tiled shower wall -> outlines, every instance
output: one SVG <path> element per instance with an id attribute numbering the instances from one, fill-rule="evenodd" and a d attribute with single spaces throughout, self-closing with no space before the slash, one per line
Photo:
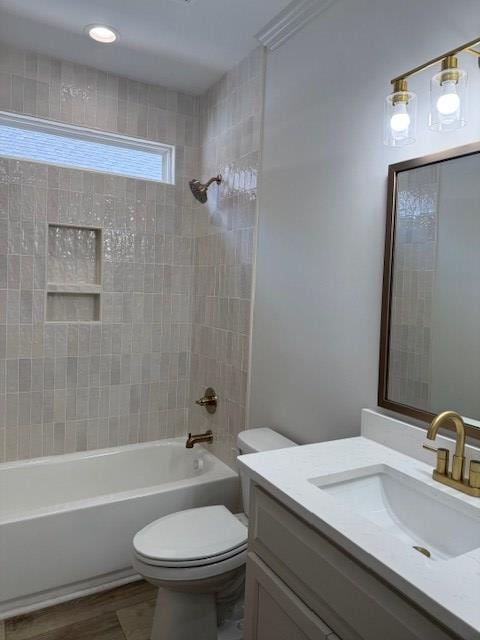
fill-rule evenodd
<path id="1" fill-rule="evenodd" d="M 11 460 L 133 442 L 185 433 L 187 428 L 191 342 L 194 233 L 193 201 L 185 178 L 199 173 L 199 99 L 72 64 L 2 47 L 0 51 L 0 109 L 155 140 L 176 145 L 176 186 L 166 185 L 4 159 L 0 159 L 0 460 Z M 47 222 L 103 227 L 102 321 L 98 323 L 45 323 Z"/>
<path id="2" fill-rule="evenodd" d="M 252 298 L 252 273 L 254 261 L 257 214 L 256 202 L 263 103 L 264 65 L 264 49 L 258 48 L 227 74 L 203 96 L 200 103 L 202 170 L 202 179 L 221 173 L 225 181 L 220 187 L 212 186 L 207 206 L 198 206 L 196 213 L 195 286 L 192 355 L 190 428 L 195 431 L 211 428 L 215 434 L 213 451 L 231 465 L 236 459 L 235 443 L 237 433 L 245 427 L 245 410 L 249 353 L 250 317 Z M 211 415 L 193 404 L 208 386 L 213 386 L 220 399 L 217 414 Z"/>
<path id="3" fill-rule="evenodd" d="M 256 188 L 259 157 L 263 88 L 263 49 L 256 50 L 199 99 L 76 65 L 0 46 L 0 109 L 176 145 L 176 186 L 172 186 L 4 159 L 0 162 L 0 461 L 74 451 L 152 439 L 209 428 L 215 431 L 214 451 L 231 465 L 234 461 L 235 435 L 244 428 L 252 284 L 256 222 Z M 103 227 L 102 322 L 92 323 L 45 323 L 46 232 L 48 222 Z M 221 172 L 225 180 L 218 191 L 212 186 L 207 207 L 194 202 L 188 187 L 188 178 L 205 178 Z M 194 403 L 207 386 L 214 386 L 220 398 L 218 413 L 211 417 Z"/>

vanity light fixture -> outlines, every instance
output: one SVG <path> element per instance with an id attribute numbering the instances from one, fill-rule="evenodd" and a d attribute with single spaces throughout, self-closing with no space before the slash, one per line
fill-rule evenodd
<path id="1" fill-rule="evenodd" d="M 442 60 L 441 71 L 433 76 L 431 80 L 431 103 L 429 119 L 429 125 L 432 130 L 440 131 L 453 130 L 460 128 L 466 125 L 465 111 L 466 111 L 466 99 L 467 73 L 458 67 L 458 60 L 456 56 L 448 56 Z"/>
<path id="2" fill-rule="evenodd" d="M 91 24 L 86 27 L 85 31 L 88 35 L 92 39 L 103 44 L 110 44 L 116 41 L 118 36 L 117 32 L 109 26 L 97 24 Z"/>
<path id="3" fill-rule="evenodd" d="M 386 97 L 384 123 L 384 145 L 395 147 L 402 146 L 415 142 L 416 106 L 416 97 L 414 93 L 408 90 L 407 79 L 437 64 L 441 64 L 440 70 L 432 77 L 430 90 L 431 100 L 428 127 L 433 130 L 441 132 L 458 129 L 466 125 L 467 73 L 459 67 L 457 55 L 464 52 L 472 54 L 480 60 L 480 52 L 474 47 L 480 43 L 479 37 L 420 65 L 395 78 L 391 82 L 394 91 Z"/>
<path id="4" fill-rule="evenodd" d="M 416 95 L 408 90 L 407 80 L 403 79 L 394 81 L 393 92 L 387 96 L 385 104 L 385 114 L 384 141 L 387 146 L 404 146 L 415 142 L 416 116 Z"/>

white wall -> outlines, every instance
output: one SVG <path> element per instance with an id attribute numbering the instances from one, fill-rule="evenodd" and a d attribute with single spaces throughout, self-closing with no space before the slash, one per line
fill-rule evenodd
<path id="1" fill-rule="evenodd" d="M 267 66 L 263 170 L 260 198 L 260 212 L 249 426 L 272 425 L 302 442 L 330 439 L 359 433 L 361 407 L 376 405 L 378 354 L 387 170 L 388 164 L 477 140 L 480 132 L 480 73 L 473 58 L 461 58 L 470 70 L 471 104 L 469 125 L 463 131 L 442 135 L 426 129 L 429 71 L 410 84 L 419 95 L 419 134 L 417 144 L 398 151 L 382 147 L 383 99 L 389 89 L 389 78 L 480 34 L 480 2 L 474 0 L 340 0 L 276 51 L 269 53 Z"/>

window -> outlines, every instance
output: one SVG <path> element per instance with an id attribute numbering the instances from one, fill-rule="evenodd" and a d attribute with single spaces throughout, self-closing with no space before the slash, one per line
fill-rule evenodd
<path id="1" fill-rule="evenodd" d="M 34 118 L 0 112 L 0 156 L 98 172 L 130 177 L 138 179 L 170 183 L 174 183 L 174 147 L 158 143 Z"/>

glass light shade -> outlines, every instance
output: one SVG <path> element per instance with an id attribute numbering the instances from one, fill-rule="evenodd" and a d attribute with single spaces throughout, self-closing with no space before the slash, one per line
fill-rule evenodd
<path id="1" fill-rule="evenodd" d="M 410 91 L 406 90 L 404 91 L 396 91 L 386 97 L 384 116 L 384 144 L 387 146 L 397 147 L 415 143 L 416 121 L 416 95 Z"/>
<path id="2" fill-rule="evenodd" d="M 431 102 L 429 120 L 429 128 L 436 131 L 445 131 L 458 129 L 466 125 L 467 91 L 467 73 L 459 68 L 453 67 L 451 68 L 446 68 L 432 77 L 431 82 Z"/>

